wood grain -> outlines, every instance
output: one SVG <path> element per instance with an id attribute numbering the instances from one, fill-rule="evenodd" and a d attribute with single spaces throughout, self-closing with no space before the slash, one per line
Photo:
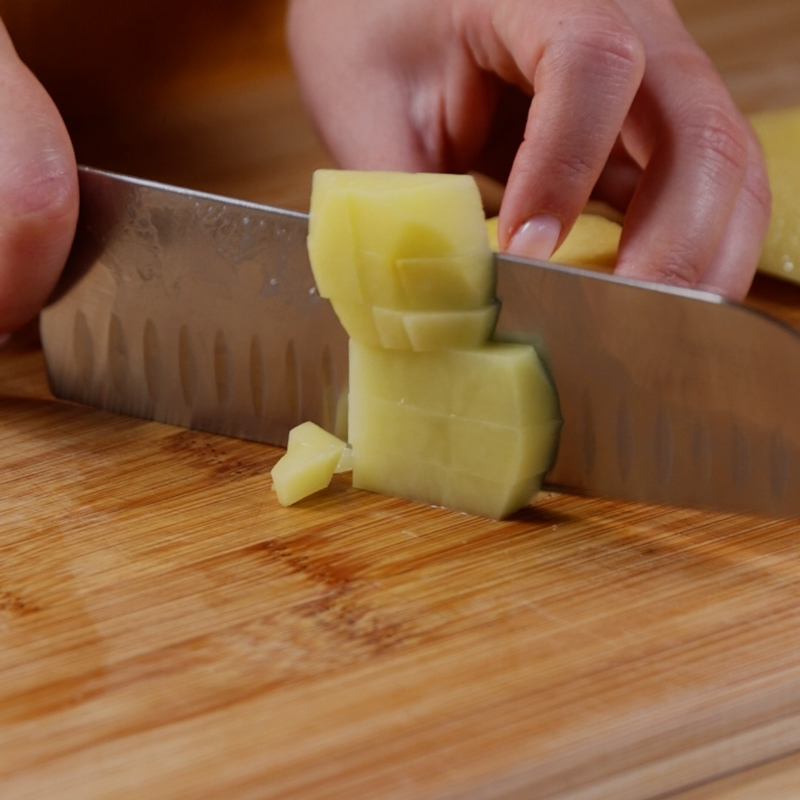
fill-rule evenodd
<path id="1" fill-rule="evenodd" d="M 4 798 L 580 798 L 646 798 L 686 789 L 684 800 L 789 797 L 800 776 L 800 702 L 800 523 L 548 495 L 509 521 L 498 523 L 356 491 L 340 476 L 329 491 L 288 510 L 277 506 L 267 472 L 280 454 L 275 448 L 144 422 L 55 401 L 48 393 L 36 341 L 20 336 L 0 353 L 0 796 Z M 201 58 L 211 33 L 200 24 L 162 81 L 88 127 L 74 126 L 78 149 L 90 163 L 201 188 L 302 208 L 313 168 L 329 162 L 305 118 L 285 62 L 252 46 L 256 29 L 274 38 L 280 7 L 266 11 L 248 5 L 248 25 L 227 27 L 214 65 Z M 686 0 L 679 7 L 747 111 L 798 102 L 798 5 L 790 0 Z M 758 281 L 750 301 L 800 326 L 800 289 L 766 279 Z M 76 26 L 74 3 L 62 18 L 65 31 Z M 24 14 L 15 21 L 20 31 L 33 24 Z M 220 20 L 211 2 L 203 20 Z"/>

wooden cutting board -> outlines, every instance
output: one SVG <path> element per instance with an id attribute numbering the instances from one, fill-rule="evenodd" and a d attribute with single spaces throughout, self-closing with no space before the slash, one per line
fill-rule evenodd
<path id="1" fill-rule="evenodd" d="M 268 476 L 279 449 L 112 415 L 56 401 L 46 389 L 41 353 L 31 337 L 19 336 L 0 353 L 0 798 L 508 798 L 646 798 L 660 796 L 800 749 L 800 521 L 747 518 L 548 494 L 513 519 L 498 523 L 357 491 L 339 476 L 329 491 L 288 510 L 277 506 Z M 273 62 L 238 72 L 234 60 L 220 62 L 217 83 L 195 63 L 190 75 L 175 72 L 145 114 L 131 115 L 123 140 L 75 131 L 82 160 L 203 188 L 301 207 L 312 168 L 328 162 L 303 117 L 291 78 Z M 747 110 L 796 101 L 798 7 L 783 1 L 704 2 L 681 6 Z M 751 301 L 800 326 L 800 289 L 760 279 Z M 731 778 L 692 797 L 733 797 Z"/>

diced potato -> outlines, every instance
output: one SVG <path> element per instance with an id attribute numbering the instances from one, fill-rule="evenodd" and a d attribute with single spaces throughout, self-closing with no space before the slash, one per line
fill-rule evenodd
<path id="1" fill-rule="evenodd" d="M 327 487 L 339 465 L 347 444 L 310 421 L 306 422 L 290 430 L 286 454 L 275 465 L 271 473 L 274 489 L 281 505 L 289 506 L 310 495 Z"/>
<path id="2" fill-rule="evenodd" d="M 752 116 L 751 121 L 760 140 L 764 152 L 772 195 L 772 214 L 766 239 L 760 258 L 758 268 L 763 272 L 800 283 L 800 107 L 785 110 L 766 112 Z"/>
<path id="3" fill-rule="evenodd" d="M 350 342 L 351 371 L 349 437 L 354 449 L 353 482 L 355 487 L 392 494 L 498 518 L 531 499 L 554 456 L 560 425 L 557 399 L 550 380 L 531 346 L 495 343 L 473 350 L 443 350 L 422 354 L 378 350 Z M 453 497 L 469 498 L 469 503 L 452 501 Z M 413 475 L 406 475 L 406 464 L 413 465 Z M 473 488 L 468 491 L 458 487 L 465 482 Z M 520 500 L 521 486 L 529 493 Z M 428 477 L 419 481 L 419 470 Z"/>
<path id="4" fill-rule="evenodd" d="M 419 352 L 425 352 L 443 348 L 458 349 L 476 348 L 491 337 L 495 327 L 500 306 L 497 302 L 479 308 L 466 310 L 418 312 L 403 312 L 403 322 L 412 350 Z"/>
<path id="5" fill-rule="evenodd" d="M 360 290 L 361 302 L 371 306 L 375 305 L 388 308 L 405 308 L 408 304 L 404 287 L 401 282 L 395 260 L 386 254 L 357 250 L 354 254 L 354 265 Z"/>
<path id="6" fill-rule="evenodd" d="M 522 426 L 544 422 L 560 418 L 558 400 L 550 378 L 532 345 L 491 342 L 476 350 L 449 350 L 451 365 L 451 413 L 503 425 Z"/>
<path id="7" fill-rule="evenodd" d="M 368 451 L 358 458 L 362 468 L 359 487 L 367 491 L 402 497 L 426 504 L 444 507 L 499 520 L 528 504 L 541 487 L 542 475 L 528 476 L 513 484 L 460 473 L 437 465 L 418 461 L 406 456 L 393 456 L 389 459 L 382 453 Z"/>
<path id="8" fill-rule="evenodd" d="M 451 403 L 451 378 L 448 363 L 437 351 L 418 353 L 407 351 L 396 351 L 388 353 L 382 349 L 365 346 L 351 339 L 350 344 L 349 381 L 350 405 L 353 397 L 369 396 L 449 414 Z M 439 379 L 418 381 L 416 375 L 429 373 L 438 369 Z M 347 417 L 354 417 L 350 409 Z M 357 350 L 355 359 L 352 353 Z"/>
<path id="9" fill-rule="evenodd" d="M 449 417 L 445 414 L 431 412 L 426 409 L 355 394 L 351 392 L 350 419 L 356 421 L 356 425 L 349 438 L 354 451 L 354 472 L 363 474 L 362 455 L 372 449 L 391 457 L 403 456 L 420 462 L 450 467 Z"/>
<path id="10" fill-rule="evenodd" d="M 423 352 L 445 348 L 469 349 L 477 347 L 489 339 L 494 329 L 499 311 L 499 304 L 495 302 L 477 309 L 440 311 L 401 311 L 333 300 L 332 305 L 348 336 L 361 344 L 389 349 Z"/>
<path id="11" fill-rule="evenodd" d="M 351 339 L 365 345 L 377 347 L 382 347 L 381 337 L 376 324 L 374 312 L 372 307 L 359 302 L 351 302 L 334 299 L 331 301 L 333 309 L 346 332 Z"/>
<path id="12" fill-rule="evenodd" d="M 408 350 L 413 349 L 404 323 L 404 312 L 396 310 L 378 307 L 372 307 L 373 315 L 380 340 L 380 344 L 383 348 L 395 350 Z"/>
<path id="13" fill-rule="evenodd" d="M 493 298 L 494 268 L 477 187 L 468 176 L 320 171 L 314 178 L 309 231 L 309 255 L 320 293 L 329 298 L 350 338 L 348 434 L 352 448 L 353 486 L 500 519 L 527 503 L 536 492 L 555 455 L 561 421 L 556 394 L 549 377 L 531 345 L 490 342 L 500 306 Z"/>

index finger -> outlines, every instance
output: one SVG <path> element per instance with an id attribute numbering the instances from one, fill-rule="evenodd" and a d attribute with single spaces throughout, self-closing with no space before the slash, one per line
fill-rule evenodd
<path id="1" fill-rule="evenodd" d="M 644 48 L 634 28 L 615 2 L 572 0 L 558 4 L 505 2 L 496 4 L 484 48 L 489 55 L 490 67 L 503 78 L 528 85 L 533 95 L 524 136 L 511 169 L 499 221 L 499 245 L 518 255 L 546 258 L 551 255 L 585 205 L 613 147 L 644 74 Z"/>
<path id="2" fill-rule="evenodd" d="M 616 274 L 684 286 L 702 286 L 740 299 L 747 292 L 769 220 L 770 198 L 763 160 L 753 132 L 737 108 L 711 62 L 685 30 L 675 10 L 665 4 L 659 13 L 641 14 L 638 2 L 631 2 L 631 11 L 648 49 L 647 71 L 623 133 L 626 146 L 646 168 L 626 214 Z"/>

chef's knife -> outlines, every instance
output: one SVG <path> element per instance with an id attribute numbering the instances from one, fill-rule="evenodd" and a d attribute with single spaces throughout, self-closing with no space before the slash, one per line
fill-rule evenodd
<path id="1" fill-rule="evenodd" d="M 307 216 L 301 214 L 81 168 L 81 211 L 73 251 L 56 292 L 41 316 L 41 333 L 51 388 L 56 397 L 173 424 L 284 446 L 290 427 L 309 419 L 342 436 L 347 385 L 347 339 L 328 302 L 317 295 L 306 252 Z M 627 500 L 792 517 L 800 516 L 800 333 L 776 319 L 711 294 L 656 285 L 500 255 L 496 259 L 498 297 L 502 304 L 496 338 L 535 341 L 551 371 L 559 394 L 564 421 L 557 459 L 545 485 L 562 490 Z"/>

